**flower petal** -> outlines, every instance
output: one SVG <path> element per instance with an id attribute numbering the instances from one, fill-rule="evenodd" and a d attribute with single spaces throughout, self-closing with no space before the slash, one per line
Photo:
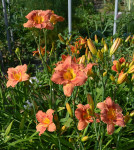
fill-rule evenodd
<path id="1" fill-rule="evenodd" d="M 44 117 L 45 119 L 47 115 L 45 114 L 47 113 L 42 112 L 44 111 L 39 110 L 36 115 L 36 117 L 39 123 L 40 122 L 41 123 L 44 119 Z"/>
<path id="2" fill-rule="evenodd" d="M 107 97 L 105 101 L 105 103 L 109 109 L 110 108 L 113 107 L 114 103 L 111 98 L 112 97 Z"/>
<path id="3" fill-rule="evenodd" d="M 83 120 L 84 121 L 79 121 L 78 124 L 78 128 L 77 126 L 78 130 L 82 130 L 86 128 L 88 124 L 88 123 Z"/>
<path id="4" fill-rule="evenodd" d="M 67 84 L 63 86 L 64 95 L 68 97 L 70 97 L 73 91 L 74 87 L 74 85 L 72 84 Z"/>
<path id="5" fill-rule="evenodd" d="M 45 126 L 44 128 L 44 125 L 40 123 L 36 126 L 37 131 L 41 132 L 39 134 L 40 137 L 41 135 L 42 134 L 45 132 L 46 128 Z"/>
<path id="6" fill-rule="evenodd" d="M 56 127 L 54 123 L 52 123 L 48 126 L 47 130 L 50 132 L 54 132 L 56 129 Z"/>
<path id="7" fill-rule="evenodd" d="M 107 130 L 108 134 L 112 135 L 115 129 L 114 124 L 107 124 Z"/>

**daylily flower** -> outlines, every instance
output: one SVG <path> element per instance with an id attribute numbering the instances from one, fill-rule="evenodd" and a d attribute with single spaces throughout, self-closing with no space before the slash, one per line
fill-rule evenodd
<path id="1" fill-rule="evenodd" d="M 33 51 L 32 54 L 33 52 L 33 56 L 35 56 L 35 54 L 41 55 L 40 54 L 41 51 L 42 56 L 46 55 L 45 54 L 45 45 L 43 48 L 40 46 L 40 52 L 39 49 L 37 47 L 37 51 Z"/>
<path id="2" fill-rule="evenodd" d="M 86 128 L 88 124 L 88 123 L 92 123 L 94 120 L 94 116 L 93 118 L 92 113 L 93 115 L 92 110 L 89 104 L 84 105 L 80 104 L 79 105 L 78 103 L 77 108 L 75 111 L 75 115 L 78 120 L 79 120 L 77 128 L 79 129 L 77 130 L 82 130 Z M 98 118 L 96 121 L 99 122 Z M 97 114 L 96 115 L 97 117 Z"/>
<path id="3" fill-rule="evenodd" d="M 115 129 L 115 127 L 113 126 L 117 125 L 123 127 L 125 126 L 124 120 L 124 116 L 123 116 L 121 107 L 117 104 L 116 104 L 112 101 L 111 97 L 107 97 L 105 101 L 103 102 L 101 102 L 97 104 L 97 109 L 98 107 L 101 111 L 101 115 L 100 116 L 102 121 L 107 124 L 107 130 L 108 134 L 111 134 L 109 135 L 113 134 L 113 133 Z"/>
<path id="4" fill-rule="evenodd" d="M 71 45 L 69 45 L 71 49 L 72 54 L 79 54 L 80 53 L 78 49 L 79 49 L 78 42 L 75 42 L 75 46 Z"/>
<path id="5" fill-rule="evenodd" d="M 45 114 L 43 111 L 39 110 L 36 115 L 36 117 L 38 121 L 39 122 L 40 122 L 36 127 L 37 131 L 41 132 L 39 134 L 39 136 L 44 133 L 46 129 L 50 132 L 54 132 L 56 129 L 56 127 L 54 123 L 53 122 L 53 116 L 54 110 L 50 109 L 49 108 Z"/>
<path id="6" fill-rule="evenodd" d="M 57 65 L 51 79 L 54 83 L 59 84 L 63 84 L 63 90 L 65 95 L 69 97 L 72 93 L 75 86 L 79 86 L 83 85 L 86 81 L 87 80 L 87 76 L 85 72 L 83 71 L 84 69 L 84 65 L 80 65 L 76 63 L 72 60 L 71 56 L 69 56 L 64 60 L 66 61 L 61 62 L 58 64 Z"/>
<path id="7" fill-rule="evenodd" d="M 54 13 L 52 10 L 47 10 L 45 11 L 41 10 L 34 10 L 30 12 L 26 17 L 28 19 L 27 23 L 24 23 L 23 26 L 26 27 L 30 28 L 33 27 L 41 29 L 45 28 L 49 30 L 53 30 L 54 26 L 56 23 L 56 22 L 61 21 L 65 20 L 64 19 L 64 18 L 55 14 Z"/>
<path id="8" fill-rule="evenodd" d="M 118 60 L 120 61 L 114 60 L 113 63 L 112 70 L 117 72 L 121 69 L 121 65 L 126 61 L 124 57 L 122 57 Z"/>
<path id="9" fill-rule="evenodd" d="M 15 85 L 19 82 L 25 81 L 28 80 L 29 76 L 30 75 L 26 74 L 27 69 L 27 65 L 25 63 L 24 65 L 20 65 L 14 68 L 8 68 L 8 72 L 7 70 L 8 76 L 8 81 L 6 85 L 8 88 L 10 86 L 15 87 Z"/>

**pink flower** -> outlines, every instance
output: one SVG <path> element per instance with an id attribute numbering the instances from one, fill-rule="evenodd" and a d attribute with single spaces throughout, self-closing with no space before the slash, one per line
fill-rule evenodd
<path id="1" fill-rule="evenodd" d="M 103 102 L 101 102 L 97 104 L 97 109 L 98 107 L 101 111 L 101 120 L 105 123 L 107 124 L 107 130 L 108 134 L 111 134 L 109 135 L 113 134 L 114 130 L 115 130 L 114 125 L 117 125 L 123 127 L 125 126 L 124 120 L 124 116 L 123 116 L 121 107 L 117 104 L 114 103 L 110 97 L 107 97 L 105 101 Z"/>
<path id="2" fill-rule="evenodd" d="M 41 110 L 37 112 L 36 117 L 38 121 L 39 122 L 40 122 L 36 127 L 37 131 L 41 132 L 39 134 L 39 136 L 44 133 L 46 129 L 50 132 L 54 132 L 56 129 L 56 127 L 54 123 L 53 122 L 53 115 L 52 115 L 54 112 L 54 110 L 50 109 L 48 109 L 46 113 L 42 112 Z"/>
<path id="3" fill-rule="evenodd" d="M 88 123 L 92 123 L 94 121 L 93 112 L 91 111 L 93 111 L 90 106 L 89 104 L 84 105 L 80 104 L 79 105 L 78 103 L 77 108 L 75 111 L 75 115 L 78 120 L 79 120 L 78 125 L 78 130 L 82 130 L 86 128 L 88 124 Z M 98 122 L 99 122 L 99 119 L 95 120 Z M 97 114 L 94 115 L 98 118 Z"/>
<path id="4" fill-rule="evenodd" d="M 8 76 L 8 81 L 6 85 L 8 88 L 10 86 L 15 87 L 15 85 L 19 82 L 25 81 L 28 80 L 29 76 L 30 75 L 26 74 L 27 69 L 27 65 L 25 64 L 23 65 L 18 66 L 15 68 L 8 68 L 8 72 L 7 70 Z"/>
<path id="5" fill-rule="evenodd" d="M 63 90 L 65 95 L 69 97 L 72 93 L 75 86 L 79 86 L 83 85 L 86 81 L 87 80 L 87 76 L 85 72 L 83 71 L 84 67 L 83 65 L 80 65 L 76 63 L 72 60 L 71 56 L 68 56 L 65 60 L 65 61 L 58 63 L 55 69 L 55 71 L 51 78 L 52 81 L 57 84 L 63 84 Z"/>
<path id="6" fill-rule="evenodd" d="M 24 23 L 23 26 L 26 27 L 30 28 L 33 27 L 38 28 L 40 29 L 45 28 L 49 30 L 53 30 L 55 24 L 59 21 L 64 21 L 64 18 L 55 14 L 54 13 L 52 10 L 45 10 L 47 11 L 39 10 L 34 10 L 30 12 L 26 17 L 28 19 L 27 23 Z"/>

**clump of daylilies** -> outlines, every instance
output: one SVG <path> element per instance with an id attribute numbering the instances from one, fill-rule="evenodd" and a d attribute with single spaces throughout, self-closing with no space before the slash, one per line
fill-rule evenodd
<path id="1" fill-rule="evenodd" d="M 99 83 L 103 85 L 103 89 L 107 90 L 106 85 L 108 78 L 108 74 L 116 74 L 109 77 L 115 84 L 121 84 L 128 80 L 131 76 L 131 81 L 134 81 L 134 54 L 131 62 L 127 62 L 125 58 L 123 57 L 110 63 L 114 54 L 118 49 L 121 43 L 121 39 L 117 38 L 113 43 L 113 39 L 110 49 L 104 39 L 101 40 L 101 44 L 100 49 L 97 48 L 98 40 L 95 34 L 95 43 L 89 38 L 80 36 L 72 43 L 71 38 L 65 42 L 64 38 L 59 33 L 58 36 L 60 41 L 66 44 L 67 54 L 65 55 L 61 55 L 61 60 L 55 63 L 55 67 L 54 69 L 48 66 L 49 62 L 46 61 L 46 53 L 51 53 L 46 50 L 46 44 L 43 48 L 39 43 L 37 51 L 33 51 L 33 56 L 39 55 L 42 60 L 43 65 L 45 71 L 41 73 L 48 73 L 49 81 L 50 93 L 56 93 L 57 89 L 61 87 L 57 85 L 63 85 L 63 97 L 68 101 L 72 98 L 72 103 L 70 106 L 69 102 L 65 102 L 67 111 L 73 121 L 73 124 L 79 132 L 85 128 L 92 123 L 96 125 L 104 123 L 107 125 L 107 132 L 109 135 L 113 134 L 115 129 L 115 125 L 123 127 L 128 122 L 130 115 L 123 116 L 121 107 L 112 100 L 112 98 L 103 94 L 102 102 L 96 102 L 96 99 L 93 100 L 92 96 L 88 94 L 89 87 L 91 92 L 92 91 L 90 83 L 96 79 L 98 80 L 96 82 L 102 81 Z M 29 20 L 23 26 L 27 28 L 37 28 L 40 30 L 44 29 L 49 30 L 54 30 L 54 25 L 58 22 L 64 21 L 64 18 L 55 14 L 52 10 L 33 10 L 25 17 Z M 58 111 L 50 108 L 55 108 L 51 103 L 49 109 L 45 112 L 39 110 L 36 114 L 36 118 L 39 123 L 37 124 L 36 129 L 40 136 L 46 131 L 53 132 L 57 132 L 56 135 L 62 135 L 64 131 L 68 129 L 65 124 L 61 129 L 60 126 L 60 122 L 58 118 Z M 20 65 L 14 68 L 8 68 L 8 76 L 7 87 L 15 87 L 19 82 L 23 82 L 29 80 L 29 75 L 25 72 L 27 72 L 27 65 L 26 64 Z M 80 86 L 83 86 L 83 98 L 87 94 L 87 103 L 81 102 L 76 103 L 78 96 Z M 86 136 L 81 139 L 82 142 L 88 140 L 88 136 Z M 86 50 L 83 56 L 79 56 L 82 50 Z M 72 93 L 76 88 L 77 85 L 77 90 L 76 95 Z M 54 96 L 54 103 L 59 96 L 59 95 Z M 96 113 L 97 108 L 100 109 L 100 113 Z M 52 72 L 48 72 L 47 67 L 49 67 Z M 106 82 L 103 80 L 106 75 L 107 77 Z M 132 38 L 130 37 L 125 41 L 127 42 Z M 45 64 L 44 62 L 44 58 L 41 56 L 45 56 Z M 52 43 L 52 49 L 55 47 Z M 106 66 L 105 64 L 106 60 L 108 62 Z M 71 107 L 73 104 L 73 112 Z M 52 95 L 50 97 L 52 100 Z M 54 88 L 58 88 L 55 90 Z M 84 90 L 86 89 L 86 93 Z"/>

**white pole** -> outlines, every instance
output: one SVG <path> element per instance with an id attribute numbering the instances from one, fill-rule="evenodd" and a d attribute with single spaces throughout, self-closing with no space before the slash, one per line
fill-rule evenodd
<path id="1" fill-rule="evenodd" d="M 8 26 L 8 22 L 6 9 L 6 5 L 5 0 L 2 0 L 3 11 L 5 23 L 7 35 L 8 49 L 11 55 L 11 50 L 10 37 Z"/>
<path id="2" fill-rule="evenodd" d="M 118 11 L 118 0 L 115 0 L 115 7 L 114 18 L 114 22 L 113 35 L 115 35 L 116 31 L 116 23 Z"/>
<path id="3" fill-rule="evenodd" d="M 72 29 L 72 5 L 71 7 L 72 3 L 72 0 L 68 0 L 68 25 L 69 37 L 71 35 Z"/>

